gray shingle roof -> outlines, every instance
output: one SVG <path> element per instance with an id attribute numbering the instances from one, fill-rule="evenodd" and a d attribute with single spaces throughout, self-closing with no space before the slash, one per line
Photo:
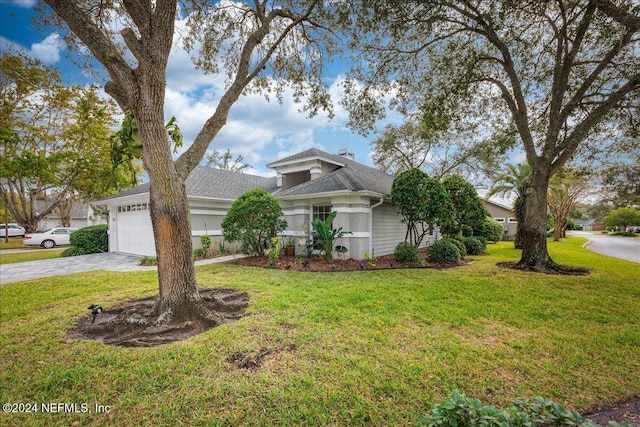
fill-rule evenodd
<path id="1" fill-rule="evenodd" d="M 345 166 L 316 179 L 279 192 L 276 196 L 298 196 L 337 191 L 369 191 L 389 196 L 393 177 L 383 172 L 342 156 L 332 154 L 313 148 L 273 163 L 268 166 L 311 157 L 320 157 L 325 158 L 337 164 L 344 164 Z"/>
<path id="2" fill-rule="evenodd" d="M 191 197 L 199 197 L 234 200 L 245 192 L 255 188 L 260 188 L 271 193 L 276 190 L 276 177 L 269 178 L 210 168 L 211 167 L 197 166 L 189 175 L 185 183 L 187 194 Z M 120 192 L 103 200 L 104 201 L 117 198 L 147 193 L 149 192 L 149 183 L 145 183 L 138 186 Z"/>
<path id="3" fill-rule="evenodd" d="M 383 172 L 342 156 L 331 154 L 315 148 L 312 148 L 269 164 L 269 168 L 279 164 L 310 158 L 319 157 L 336 164 L 343 166 L 315 180 L 306 182 L 285 190 L 279 190 L 276 186 L 276 177 L 266 178 L 258 176 L 222 170 L 201 166 L 196 167 L 187 178 L 186 183 L 187 194 L 191 197 L 199 197 L 234 200 L 246 191 L 256 188 L 260 188 L 273 194 L 277 197 L 294 196 L 301 196 L 340 191 L 368 191 L 389 196 L 393 177 Z M 104 200 L 149 193 L 149 182 L 136 187 L 125 190 Z"/>

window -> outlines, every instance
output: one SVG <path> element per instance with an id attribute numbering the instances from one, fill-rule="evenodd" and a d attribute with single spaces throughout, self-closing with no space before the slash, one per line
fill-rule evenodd
<path id="1" fill-rule="evenodd" d="M 512 224 L 513 223 L 517 223 L 517 220 L 515 218 L 511 217 L 508 218 L 508 223 Z"/>
<path id="2" fill-rule="evenodd" d="M 138 204 L 135 204 L 123 206 L 118 206 L 117 211 L 118 212 L 124 212 L 139 211 L 148 210 L 149 208 L 149 204 L 147 203 L 142 203 Z"/>
<path id="3" fill-rule="evenodd" d="M 505 218 L 503 217 L 494 217 L 496 218 L 492 218 L 496 221 L 500 223 L 505 223 Z"/>
<path id="4" fill-rule="evenodd" d="M 319 218 L 320 220 L 324 221 L 328 218 L 331 213 L 331 205 L 314 205 L 313 208 L 313 219 Z"/>

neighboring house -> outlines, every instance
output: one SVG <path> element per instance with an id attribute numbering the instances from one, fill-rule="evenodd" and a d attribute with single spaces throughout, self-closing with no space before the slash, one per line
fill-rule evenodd
<path id="1" fill-rule="evenodd" d="M 503 225 L 504 235 L 508 237 L 514 236 L 516 233 L 517 225 L 517 221 L 511 208 L 498 202 L 491 200 L 484 200 L 485 207 L 493 219 L 497 221 Z"/>
<path id="2" fill-rule="evenodd" d="M 80 228 L 92 225 L 102 224 L 106 224 L 106 218 L 102 215 L 94 210 L 88 203 L 78 202 L 74 204 L 71 213 L 71 222 L 69 226 L 73 228 Z M 53 228 L 63 226 L 59 210 L 55 208 L 49 215 L 38 223 L 38 230 L 47 230 Z M 37 206 L 40 211 L 44 210 L 46 206 L 46 201 L 42 200 L 37 200 Z"/>
<path id="3" fill-rule="evenodd" d="M 192 236 L 195 248 L 200 245 L 199 236 L 209 234 L 214 240 L 222 238 L 221 222 L 235 199 L 250 189 L 261 188 L 273 194 L 280 202 L 288 228 L 283 235 L 298 238 L 297 253 L 301 255 L 304 251 L 304 244 L 314 218 L 324 219 L 333 211 L 338 211 L 332 227 L 352 232 L 336 242 L 348 249 L 347 258 L 364 259 L 367 252 L 372 256 L 379 256 L 393 253 L 396 245 L 405 240 L 406 226 L 395 212 L 390 202 L 390 191 L 393 177 L 378 170 L 355 161 L 352 153 L 345 149 L 335 155 L 313 148 L 269 164 L 276 174 L 273 179 L 198 166 L 191 173 L 185 182 L 191 213 Z M 102 200 L 98 205 L 105 206 L 109 212 L 109 242 L 111 251 L 147 255 L 155 255 L 155 248 L 149 212 L 149 184 L 147 183 Z M 437 232 L 423 240 L 423 245 L 432 244 L 439 236 Z"/>
<path id="4" fill-rule="evenodd" d="M 587 231 L 602 231 L 606 229 L 605 224 L 593 218 L 586 219 L 574 220 L 575 224 L 582 226 L 582 230 Z"/>

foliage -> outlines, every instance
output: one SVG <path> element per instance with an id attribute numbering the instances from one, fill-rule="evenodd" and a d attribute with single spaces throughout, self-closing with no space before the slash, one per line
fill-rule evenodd
<path id="1" fill-rule="evenodd" d="M 469 237 L 473 235 L 473 228 L 467 225 L 462 225 L 460 232 L 463 237 Z"/>
<path id="2" fill-rule="evenodd" d="M 89 318 L 88 304 L 98 301 L 107 311 L 124 302 L 151 297 L 157 292 L 157 273 L 154 268 L 136 272 L 99 271 L 1 284 L 2 325 L 0 332 L 0 393 L 5 402 L 26 402 L 25 395 L 44 402 L 57 402 L 62 394 L 77 395 L 84 401 L 112 405 L 110 414 L 64 412 L 28 414 L 4 413 L 2 426 L 70 426 L 75 422 L 92 427 L 111 423 L 120 426 L 169 425 L 205 426 L 214 423 L 230 426 L 247 425 L 247 413 L 255 425 L 285 425 L 392 426 L 417 425 L 416 418 L 463 386 L 466 394 L 501 408 L 511 406 L 515 396 L 556 396 L 561 385 L 563 406 L 582 409 L 639 395 L 640 366 L 638 362 L 640 288 L 636 285 L 640 264 L 602 256 L 582 248 L 587 239 L 569 236 L 566 244 L 550 242 L 549 249 L 553 257 L 564 263 L 582 262 L 593 267 L 589 276 L 533 275 L 495 267 L 498 262 L 518 261 L 520 254 L 509 241 L 488 246 L 489 256 L 478 257 L 473 265 L 449 269 L 395 269 L 327 274 L 251 268 L 225 263 L 197 266 L 198 284 L 204 288 L 237 288 L 250 294 L 251 310 L 237 322 L 231 322 L 188 340 L 151 349 L 131 349 L 71 338 L 67 334 L 80 318 Z M 264 350 L 273 350 L 255 370 L 238 370 L 225 360 L 240 351 L 251 357 Z"/>
<path id="3" fill-rule="evenodd" d="M 206 155 L 205 158 L 206 166 L 218 169 L 241 173 L 244 173 L 245 169 L 252 168 L 250 164 L 244 162 L 244 156 L 238 155 L 234 160 L 229 148 L 228 147 L 222 155 L 216 150 Z"/>
<path id="4" fill-rule="evenodd" d="M 500 194 L 504 196 L 508 194 L 513 193 L 516 197 L 513 208 L 513 212 L 517 222 L 516 233 L 514 240 L 514 246 L 517 250 L 522 248 L 522 236 L 526 210 L 526 195 L 528 190 L 531 186 L 531 167 L 527 164 L 522 163 L 514 165 L 508 163 L 502 171 L 493 177 L 492 184 L 487 194 L 487 197 Z"/>
<path id="5" fill-rule="evenodd" d="M 365 252 L 365 259 L 368 265 L 373 268 L 374 267 L 376 266 L 377 258 L 373 256 L 368 252 Z"/>
<path id="6" fill-rule="evenodd" d="M 612 210 L 603 218 L 607 227 L 621 227 L 625 232 L 627 226 L 633 226 L 640 225 L 640 209 L 632 207 L 625 207 Z"/>
<path id="7" fill-rule="evenodd" d="M 429 414 L 418 418 L 419 423 L 428 427 L 445 426 L 456 426 L 475 427 L 479 426 L 492 427 L 526 427 L 533 427 L 538 425 L 561 426 L 598 427 L 596 423 L 582 416 L 578 413 L 567 410 L 553 401 L 538 396 L 531 399 L 525 399 L 519 398 L 514 401 L 515 405 L 506 409 L 498 409 L 492 406 L 481 404 L 480 400 L 467 397 L 454 389 L 452 397 L 434 406 Z M 615 422 L 610 422 L 608 427 L 631 427 L 627 424 L 619 424 Z"/>
<path id="8" fill-rule="evenodd" d="M 550 212 L 554 220 L 553 236 L 553 240 L 557 241 L 561 238 L 567 237 L 565 232 L 568 227 L 569 219 L 574 207 L 580 198 L 585 196 L 591 187 L 591 176 L 587 171 L 583 170 L 562 168 L 550 181 L 547 198 Z"/>
<path id="9" fill-rule="evenodd" d="M 460 254 L 460 258 L 463 259 L 467 254 L 467 252 L 466 247 L 462 241 L 454 238 L 445 238 L 442 240 L 447 240 L 451 242 L 457 247 Z"/>
<path id="10" fill-rule="evenodd" d="M 202 317 L 205 322 L 212 320 L 204 312 L 201 300 L 192 296 L 197 292 L 194 262 L 184 265 L 183 260 L 192 258 L 192 244 L 189 229 L 189 207 L 184 183 L 191 172 L 202 160 L 208 148 L 228 121 L 229 111 L 243 94 L 260 93 L 282 100 L 285 92 L 292 93 L 295 102 L 305 102 L 304 108 L 311 116 L 321 110 L 332 111 L 323 72 L 326 56 L 339 50 L 335 33 L 320 22 L 321 15 L 331 15 L 320 1 L 288 2 L 182 2 L 167 0 L 151 4 L 125 1 L 45 0 L 40 4 L 49 6 L 54 13 L 44 7 L 38 9 L 46 19 L 71 32 L 63 35 L 76 53 L 93 56 L 104 67 L 109 80 L 105 85 L 105 91 L 114 98 L 123 111 L 131 110 L 143 145 L 143 164 L 148 175 L 152 202 L 151 218 L 156 246 L 163 255 L 159 258 L 158 297 L 152 316 L 170 321 Z M 189 145 L 176 154 L 173 135 L 168 139 L 164 118 L 168 61 L 171 51 L 190 55 L 196 67 L 206 73 L 215 73 L 220 77 L 219 92 L 207 109 L 211 112 Z M 264 236 L 251 235 L 249 230 L 243 235 L 257 245 Z M 174 40 L 178 22 L 181 37 Z M 260 254 L 263 247 L 255 247 Z M 238 239 L 244 234 L 237 231 Z"/>
<path id="11" fill-rule="evenodd" d="M 70 208 L 76 200 L 94 200 L 111 194 L 126 185 L 120 170 L 116 171 L 115 180 L 111 179 L 109 134 L 114 123 L 115 104 L 101 100 L 96 87 L 64 87 L 56 70 L 22 54 L 4 53 L 0 59 L 0 91 L 3 95 L 3 102 L 0 108 L 0 150 L 2 158 L 0 165 L 0 193 L 13 218 L 30 232 L 34 232 L 39 221 L 64 203 Z M 39 199 L 47 199 L 47 208 L 38 209 L 35 202 Z"/>
<path id="12" fill-rule="evenodd" d="M 140 265 L 143 266 L 154 266 L 158 265 L 157 262 L 157 257 L 153 256 L 144 256 L 140 261 Z"/>
<path id="13" fill-rule="evenodd" d="M 72 256 L 108 252 L 108 224 L 100 224 L 91 226 L 84 227 L 72 233 L 70 237 L 70 247 L 65 250 L 62 254 L 62 256 Z"/>
<path id="14" fill-rule="evenodd" d="M 402 221 L 408 226 L 405 240 L 415 245 L 419 246 L 426 234 L 436 226 L 442 224 L 448 218 L 456 214 L 447 193 L 440 182 L 431 178 L 425 173 L 419 169 L 414 168 L 400 173 L 394 178 L 391 189 L 391 198 L 397 213 L 402 216 Z"/>
<path id="15" fill-rule="evenodd" d="M 400 125 L 387 125 L 373 142 L 372 158 L 379 169 L 394 175 L 402 171 L 414 168 L 423 169 L 431 176 L 439 180 L 448 174 L 461 172 L 476 173 L 497 168 L 497 162 L 501 157 L 500 146 L 489 140 L 479 142 L 474 139 L 473 128 L 459 122 L 452 122 L 451 117 L 447 117 L 444 111 L 434 108 L 421 114 L 406 114 L 404 123 Z"/>
<path id="16" fill-rule="evenodd" d="M 443 180 L 442 184 L 449 197 L 456 214 L 448 218 L 443 224 L 440 230 L 443 234 L 453 237 L 460 233 L 463 225 L 474 227 L 480 226 L 484 221 L 488 213 L 485 208 L 483 202 L 473 185 L 458 175 L 452 175 Z"/>
<path id="17" fill-rule="evenodd" d="M 486 249 L 486 243 L 478 237 L 474 237 L 470 237 L 464 238 L 463 243 L 467 251 L 467 254 L 472 255 L 479 255 L 485 253 Z"/>
<path id="18" fill-rule="evenodd" d="M 462 257 L 459 248 L 449 239 L 441 239 L 429 247 L 428 252 L 428 261 L 440 264 L 454 264 L 460 261 Z"/>
<path id="19" fill-rule="evenodd" d="M 287 222 L 281 219 L 283 214 L 279 203 L 273 195 L 261 189 L 257 188 L 246 192 L 235 200 L 222 222 L 222 227 L 225 240 L 230 242 L 237 241 L 246 242 L 248 248 L 256 254 L 262 255 L 270 239 L 287 228 Z"/>
<path id="20" fill-rule="evenodd" d="M 418 263 L 420 259 L 417 246 L 411 243 L 407 242 L 401 242 L 395 247 L 394 254 L 394 259 L 399 262 L 403 262 Z"/>
<path id="21" fill-rule="evenodd" d="M 268 251 L 268 255 L 269 263 L 272 265 L 276 263 L 279 259 L 280 247 L 280 237 L 275 237 L 271 238 L 270 242 L 270 246 Z"/>
<path id="22" fill-rule="evenodd" d="M 483 1 L 481 7 L 475 2 L 435 0 L 426 4 L 420 1 L 374 0 L 357 5 L 347 24 L 352 33 L 351 49 L 358 51 L 355 69 L 351 72 L 352 82 L 347 85 L 347 105 L 353 127 L 367 130 L 392 107 L 401 111 L 418 111 L 435 106 L 462 121 L 481 121 L 482 132 L 500 140 L 508 137 L 522 149 L 531 168 L 531 189 L 535 197 L 526 197 L 522 253 L 518 268 L 541 270 L 558 268 L 549 256 L 544 231 L 547 208 L 546 193 L 550 178 L 575 156 L 603 143 L 630 145 L 627 133 L 618 129 L 637 128 L 640 80 L 640 5 L 632 2 L 633 6 L 609 0 L 564 2 L 560 1 L 536 2 L 525 9 L 520 3 L 497 0 Z"/>
<path id="23" fill-rule="evenodd" d="M 352 232 L 347 231 L 343 231 L 342 227 L 336 229 L 332 229 L 332 224 L 337 214 L 337 211 L 333 211 L 324 221 L 319 218 L 315 218 L 312 223 L 312 225 L 314 232 L 314 243 L 317 243 L 321 247 L 324 258 L 327 262 L 331 260 L 335 249 L 334 245 L 337 240 Z"/>
<path id="24" fill-rule="evenodd" d="M 473 235 L 477 237 L 483 237 L 490 241 L 496 242 L 501 240 L 504 234 L 504 225 L 495 220 L 491 216 L 486 216 L 480 227 L 474 230 Z M 464 236 L 467 237 L 472 237 L 470 236 Z"/>
<path id="25" fill-rule="evenodd" d="M 207 257 L 210 255 L 210 251 L 212 243 L 211 237 L 209 235 L 205 234 L 200 236 L 201 248 L 195 249 L 194 250 L 194 257 L 196 258 Z"/>

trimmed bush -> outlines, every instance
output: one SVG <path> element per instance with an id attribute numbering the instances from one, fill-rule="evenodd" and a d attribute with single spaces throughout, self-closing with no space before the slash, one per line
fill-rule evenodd
<path id="1" fill-rule="evenodd" d="M 62 256 L 72 256 L 108 252 L 108 236 L 107 231 L 109 227 L 105 224 L 101 224 L 82 228 L 72 233 L 70 237 L 70 247 L 64 251 L 63 250 Z"/>
<path id="2" fill-rule="evenodd" d="M 442 264 L 450 264 L 457 263 L 461 258 L 460 252 L 457 246 L 449 239 L 442 239 L 433 244 L 429 249 L 428 260 L 431 262 Z"/>
<path id="3" fill-rule="evenodd" d="M 471 226 L 464 224 L 461 227 L 461 233 L 463 237 L 471 237 L 473 234 L 473 229 Z"/>
<path id="4" fill-rule="evenodd" d="M 459 240 L 451 238 L 446 238 L 443 240 L 448 240 L 452 242 L 458 249 L 460 253 L 460 257 L 461 259 L 465 257 L 467 255 L 467 251 L 465 246 L 463 242 Z"/>
<path id="5" fill-rule="evenodd" d="M 420 260 L 418 253 L 418 247 L 410 242 L 400 242 L 396 247 L 394 251 L 394 259 L 399 262 L 403 262 L 418 263 Z"/>
<path id="6" fill-rule="evenodd" d="M 486 242 L 483 242 L 480 238 L 476 237 L 468 237 L 463 240 L 464 245 L 466 248 L 467 254 L 472 255 L 476 255 L 483 254 L 486 249 Z"/>

